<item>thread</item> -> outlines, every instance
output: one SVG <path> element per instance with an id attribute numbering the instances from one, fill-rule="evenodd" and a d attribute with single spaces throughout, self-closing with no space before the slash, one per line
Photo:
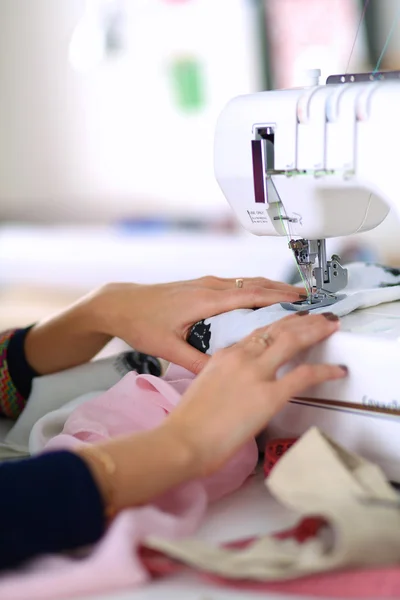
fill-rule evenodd
<path id="1" fill-rule="evenodd" d="M 393 34 L 399 21 L 400 17 L 400 6 L 397 11 L 396 16 L 393 22 L 385 43 L 382 50 L 377 62 L 376 66 L 373 72 L 374 75 L 380 68 L 381 63 L 384 56 L 386 52 Z"/>
<path id="2" fill-rule="evenodd" d="M 310 298 L 312 291 L 312 285 L 311 278 L 309 282 L 305 277 L 302 270 L 296 259 L 293 250 L 292 253 L 298 271 L 302 282 L 307 292 L 307 294 Z M 284 210 L 285 210 L 283 204 L 280 202 L 278 202 L 278 210 L 280 222 L 282 227 L 285 232 L 288 242 L 290 242 L 293 237 L 291 234 L 290 229 L 289 221 L 287 221 L 288 225 L 287 226 L 287 231 L 284 223 L 281 212 L 281 203 Z M 287 218 L 286 210 L 285 215 Z"/>
<path id="3" fill-rule="evenodd" d="M 365 16 L 368 5 L 370 0 L 365 0 L 363 10 L 360 18 L 355 36 L 351 50 L 346 69 L 345 74 L 347 74 L 352 56 L 354 51 L 359 32 Z"/>

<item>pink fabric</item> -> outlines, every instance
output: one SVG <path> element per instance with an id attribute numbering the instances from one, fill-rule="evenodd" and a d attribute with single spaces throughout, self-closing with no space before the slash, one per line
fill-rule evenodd
<path id="1" fill-rule="evenodd" d="M 54 600 L 99 592 L 103 593 L 130 588 L 143 584 L 152 576 L 166 575 L 182 571 L 185 567 L 165 557 L 138 547 L 148 534 L 154 533 L 171 538 L 193 534 L 201 521 L 209 501 L 215 500 L 239 488 L 254 468 L 257 458 L 256 442 L 251 442 L 222 470 L 215 476 L 181 486 L 148 506 L 124 511 L 114 522 L 102 540 L 87 552 L 74 556 L 51 556 L 32 561 L 26 567 L 0 577 L 0 600 Z M 48 445 L 54 448 L 74 447 L 80 439 L 89 442 L 112 437 L 120 433 L 146 430 L 159 424 L 179 401 L 181 395 L 189 385 L 193 376 L 187 372 L 172 366 L 164 380 L 131 373 L 108 392 L 78 408 L 68 420 L 63 433 Z M 400 567 L 387 567 L 316 575 L 287 582 L 263 583 L 229 581 L 201 572 L 200 576 L 221 585 L 253 591 L 312 596 L 320 598 L 400 598 Z M 304 534 L 304 524 L 298 528 L 277 537 Z M 245 541 L 234 544 L 239 547 L 245 545 Z"/>
<path id="2" fill-rule="evenodd" d="M 5 600 L 39 600 L 68 598 L 72 596 L 134 587 L 147 581 L 149 575 L 138 554 L 138 546 L 150 533 L 172 538 L 192 534 L 196 531 L 205 513 L 208 504 L 239 488 L 254 470 L 258 456 L 256 441 L 251 441 L 218 473 L 210 477 L 183 485 L 163 496 L 153 503 L 143 507 L 126 510 L 117 517 L 101 541 L 85 554 L 78 557 L 52 556 L 33 561 L 26 567 L 0 577 L 0 599 Z M 62 434 L 49 442 L 47 449 L 72 448 L 83 442 L 91 443 L 112 438 L 118 435 L 148 430 L 158 426 L 178 403 L 182 395 L 193 379 L 193 374 L 172 365 L 163 380 L 149 375 L 141 375 L 131 372 L 107 392 L 77 408 L 67 421 Z"/>

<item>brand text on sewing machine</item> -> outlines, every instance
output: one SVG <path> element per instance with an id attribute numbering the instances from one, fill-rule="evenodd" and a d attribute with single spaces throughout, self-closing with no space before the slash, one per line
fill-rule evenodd
<path id="1" fill-rule="evenodd" d="M 392 410 L 400 410 L 400 401 L 395 400 L 385 401 L 381 401 L 371 398 L 366 395 L 362 396 L 362 405 L 371 407 L 387 409 Z"/>

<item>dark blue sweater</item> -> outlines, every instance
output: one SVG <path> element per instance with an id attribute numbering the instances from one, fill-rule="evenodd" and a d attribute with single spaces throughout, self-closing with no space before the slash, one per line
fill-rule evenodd
<path id="1" fill-rule="evenodd" d="M 83 461 L 73 453 L 64 451 L 48 453 L 41 456 L 13 462 L 8 462 L 0 464 L 0 569 L 11 567 L 27 559 L 39 554 L 69 550 L 95 542 L 100 538 L 104 529 L 104 511 L 101 497 L 90 472 Z"/>
<path id="2" fill-rule="evenodd" d="M 39 457 L 0 464 L 0 569 L 12 567 L 27 559 L 39 554 L 69 550 L 92 543 L 98 540 L 102 534 L 105 525 L 102 499 L 91 474 L 84 461 L 74 454 L 66 451 L 45 454 Z M 25 358 L 24 341 L 28 329 L 16 332 L 10 340 L 7 351 L 7 368 L 12 378 L 12 382 L 26 399 L 29 395 L 33 376 L 37 375 L 30 367 Z"/>

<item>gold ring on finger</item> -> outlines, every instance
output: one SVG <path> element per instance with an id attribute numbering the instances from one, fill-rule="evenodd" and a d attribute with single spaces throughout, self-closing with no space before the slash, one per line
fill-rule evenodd
<path id="1" fill-rule="evenodd" d="M 244 282 L 245 281 L 241 278 L 239 278 L 235 280 L 235 287 L 238 288 L 243 288 Z"/>
<path id="2" fill-rule="evenodd" d="M 255 336 L 251 338 L 252 341 L 256 341 L 259 343 L 261 343 L 266 347 L 270 346 L 272 342 L 272 340 L 271 336 L 267 333 L 266 333 L 259 336 Z"/>

